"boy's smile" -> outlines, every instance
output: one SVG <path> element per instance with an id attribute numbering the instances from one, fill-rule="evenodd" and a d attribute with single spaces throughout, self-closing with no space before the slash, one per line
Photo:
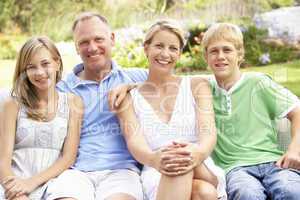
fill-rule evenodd
<path id="1" fill-rule="evenodd" d="M 230 83 L 234 84 L 239 78 L 240 76 L 239 64 L 240 59 L 238 55 L 238 51 L 235 47 L 234 44 L 228 41 L 224 40 L 217 40 L 219 41 L 210 42 L 212 43 L 208 45 L 207 50 L 205 56 L 207 62 L 209 66 L 212 70 L 218 82 L 220 82 L 226 85 Z"/>

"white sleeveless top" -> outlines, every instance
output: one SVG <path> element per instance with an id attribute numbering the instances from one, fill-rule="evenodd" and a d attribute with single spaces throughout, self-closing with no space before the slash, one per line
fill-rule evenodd
<path id="1" fill-rule="evenodd" d="M 139 92 L 137 88 L 131 90 L 131 94 L 133 101 L 135 112 L 143 131 L 145 137 L 148 144 L 152 150 L 156 150 L 161 147 L 169 144 L 174 140 L 178 141 L 197 142 L 198 140 L 198 136 L 196 130 L 196 126 L 195 103 L 194 98 L 191 89 L 190 77 L 183 77 L 179 86 L 178 92 L 175 103 L 173 112 L 170 119 L 168 123 L 162 122 L 156 114 L 152 107 L 144 97 Z"/>
<path id="2" fill-rule="evenodd" d="M 56 115 L 51 121 L 45 122 L 38 121 L 28 118 L 25 108 L 21 107 L 18 114 L 17 122 L 15 144 L 12 159 L 12 168 L 14 173 L 18 176 L 26 178 L 34 175 L 48 168 L 57 160 L 60 155 L 67 132 L 68 128 L 69 110 L 68 102 L 66 93 L 59 93 L 58 104 Z M 45 187 L 42 186 L 35 191 L 29 196 L 33 199 L 39 199 L 44 191 Z"/>
<path id="3" fill-rule="evenodd" d="M 141 126 L 146 140 L 150 148 L 154 151 L 169 144 L 173 141 L 183 141 L 195 143 L 199 140 L 196 125 L 197 120 L 195 108 L 196 108 L 195 102 L 191 88 L 191 82 L 189 77 L 183 77 L 181 81 L 175 103 L 173 112 L 168 123 L 162 122 L 158 117 L 152 107 L 144 97 L 139 92 L 137 88 L 131 90 L 131 95 L 133 100 L 133 104 L 136 115 Z M 156 199 L 156 194 L 160 179 L 160 173 L 155 169 L 148 166 L 144 166 L 141 176 L 142 183 L 144 190 L 146 199 L 152 200 Z M 210 169 L 213 174 L 217 176 L 219 182 L 217 190 L 219 199 L 226 199 L 225 182 L 226 184 L 225 177 L 223 170 L 216 166 L 210 156 L 204 160 L 204 164 Z"/>

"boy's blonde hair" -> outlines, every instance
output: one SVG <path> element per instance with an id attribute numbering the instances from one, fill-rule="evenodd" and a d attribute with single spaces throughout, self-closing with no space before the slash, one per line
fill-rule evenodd
<path id="1" fill-rule="evenodd" d="M 21 105 L 25 106 L 27 113 L 30 118 L 36 119 L 40 119 L 39 115 L 36 111 L 39 99 L 38 98 L 36 90 L 32 83 L 30 81 L 27 75 L 26 70 L 27 65 L 31 62 L 32 56 L 42 48 L 47 49 L 50 53 L 53 59 L 60 65 L 59 69 L 56 74 L 56 83 L 61 79 L 63 67 L 61 56 L 58 50 L 55 45 L 48 37 L 44 36 L 39 36 L 37 37 L 33 37 L 27 41 L 25 43 L 22 47 L 18 54 L 13 80 L 13 86 L 11 94 Z"/>
<path id="2" fill-rule="evenodd" d="M 239 63 L 240 65 L 243 61 L 244 57 L 244 50 L 243 35 L 239 27 L 236 25 L 229 23 L 217 23 L 208 28 L 203 37 L 202 43 L 204 50 L 205 53 L 207 53 L 207 49 L 209 45 L 213 42 L 220 40 L 224 40 L 233 43 L 238 52 L 239 59 Z"/>
<path id="3" fill-rule="evenodd" d="M 175 22 L 175 21 L 168 19 L 164 19 L 166 20 L 160 20 L 153 24 L 148 30 L 145 37 L 144 42 L 143 41 L 144 46 L 147 45 L 151 44 L 152 40 L 154 36 L 158 31 L 165 30 L 169 31 L 177 36 L 180 42 L 180 49 L 182 50 L 185 45 L 186 41 L 185 37 L 185 33 L 178 23 Z"/>

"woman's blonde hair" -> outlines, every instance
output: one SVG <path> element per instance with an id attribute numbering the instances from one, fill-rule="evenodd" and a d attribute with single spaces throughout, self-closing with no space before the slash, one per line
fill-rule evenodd
<path id="1" fill-rule="evenodd" d="M 17 59 L 13 80 L 13 86 L 11 94 L 18 102 L 26 108 L 28 116 L 34 119 L 40 119 L 40 117 L 36 110 L 38 106 L 37 105 L 39 100 L 37 95 L 37 91 L 30 81 L 27 75 L 26 70 L 27 65 L 29 64 L 34 54 L 42 48 L 44 48 L 48 50 L 52 56 L 53 60 L 54 60 L 60 65 L 58 70 L 56 74 L 56 83 L 61 79 L 63 67 L 61 56 L 58 50 L 55 45 L 48 37 L 44 36 L 36 36 L 38 37 L 33 37 L 27 41 L 21 48 L 18 54 Z"/>
<path id="2" fill-rule="evenodd" d="M 243 35 L 239 27 L 236 25 L 229 23 L 217 23 L 215 24 L 214 24 L 210 27 L 208 29 L 205 33 L 202 40 L 202 44 L 204 49 L 204 52 L 207 53 L 207 49 L 209 45 L 213 42 L 220 40 L 224 40 L 232 43 L 235 47 L 237 49 L 239 58 L 240 58 L 239 63 L 240 65 L 243 61 L 244 57 L 244 50 Z"/>
<path id="3" fill-rule="evenodd" d="M 179 24 L 174 21 L 169 19 L 164 19 L 166 20 L 160 20 L 153 24 L 148 30 L 145 37 L 144 42 L 143 41 L 144 46 L 147 45 L 151 44 L 152 40 L 154 36 L 158 31 L 165 30 L 169 31 L 177 36 L 180 42 L 180 49 L 182 50 L 186 43 L 185 34 L 183 30 L 180 26 Z"/>

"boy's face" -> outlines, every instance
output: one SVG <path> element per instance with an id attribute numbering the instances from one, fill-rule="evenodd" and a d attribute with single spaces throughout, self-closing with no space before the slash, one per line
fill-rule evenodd
<path id="1" fill-rule="evenodd" d="M 228 41 L 224 40 L 217 40 L 219 41 L 214 41 L 209 44 L 207 48 L 207 50 L 205 54 L 205 58 L 208 65 L 212 70 L 217 80 L 226 81 L 236 80 L 237 76 L 239 76 L 240 71 L 239 70 L 239 60 L 242 58 L 239 58 L 238 51 L 235 47 L 234 44 Z"/>

